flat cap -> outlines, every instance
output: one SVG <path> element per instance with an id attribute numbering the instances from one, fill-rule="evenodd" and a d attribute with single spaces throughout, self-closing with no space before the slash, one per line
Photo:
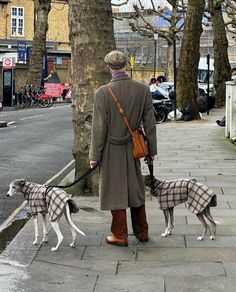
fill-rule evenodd
<path id="1" fill-rule="evenodd" d="M 115 51 L 112 51 L 105 56 L 104 61 L 110 67 L 115 70 L 121 69 L 125 67 L 128 60 L 126 56 L 123 52 L 117 50 L 113 50 Z"/>

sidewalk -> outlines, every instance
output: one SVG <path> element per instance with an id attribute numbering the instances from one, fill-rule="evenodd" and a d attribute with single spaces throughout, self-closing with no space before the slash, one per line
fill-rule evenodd
<path id="1" fill-rule="evenodd" d="M 175 209 L 175 217 L 176 227 L 172 235 L 167 238 L 161 238 L 160 234 L 164 231 L 164 217 L 158 206 L 157 200 L 147 195 L 147 213 L 150 231 L 150 241 L 146 243 L 140 243 L 130 234 L 129 239 L 129 247 L 118 247 L 107 245 L 104 239 L 109 232 L 111 219 L 110 212 L 99 211 L 99 201 L 97 197 L 81 197 L 77 199 L 78 205 L 98 209 L 90 212 L 81 211 L 74 216 L 74 222 L 88 235 L 85 237 L 78 235 L 76 248 L 68 247 L 72 236 L 63 217 L 61 229 L 65 237 L 63 243 L 57 252 L 51 252 L 51 247 L 56 241 L 56 234 L 50 229 L 48 245 L 32 246 L 34 234 L 32 219 L 28 222 L 0 256 L 0 292 L 7 292 L 70 292 L 151 292 L 224 291 L 231 292 L 236 291 L 236 211 L 236 163 L 236 147 L 224 138 L 224 128 L 219 126 L 215 123 L 215 119 L 221 119 L 224 114 L 224 110 L 211 110 L 209 117 L 204 114 L 203 120 L 190 122 L 164 123 L 157 126 L 159 155 L 155 165 L 155 175 L 165 179 L 173 179 L 187 177 L 195 178 L 215 191 L 218 197 L 218 206 L 212 209 L 213 218 L 221 223 L 218 226 L 216 240 L 212 242 L 207 234 L 204 241 L 196 241 L 197 236 L 201 234 L 202 228 L 195 215 L 191 214 L 183 205 Z M 143 165 L 143 172 L 147 174 L 147 167 Z"/>

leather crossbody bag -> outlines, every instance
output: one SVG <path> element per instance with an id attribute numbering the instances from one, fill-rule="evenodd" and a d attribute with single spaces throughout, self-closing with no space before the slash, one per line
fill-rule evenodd
<path id="1" fill-rule="evenodd" d="M 132 130 L 132 128 L 131 128 L 127 118 L 117 98 L 112 89 L 108 84 L 107 86 L 108 88 L 110 93 L 113 98 L 122 117 L 131 135 L 133 143 L 133 155 L 135 159 L 137 159 L 148 156 L 149 155 L 147 141 L 146 137 L 142 129 L 143 128 L 140 128 L 136 130 Z"/>

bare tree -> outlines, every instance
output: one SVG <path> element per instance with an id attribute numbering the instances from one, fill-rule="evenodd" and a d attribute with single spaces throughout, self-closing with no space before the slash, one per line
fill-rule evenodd
<path id="1" fill-rule="evenodd" d="M 34 85 L 39 86 L 40 84 L 42 72 L 43 64 L 43 57 L 45 52 L 46 44 L 46 37 L 48 29 L 48 15 L 51 9 L 51 0 L 35 0 L 35 29 L 30 58 L 28 75 L 27 78 L 27 82 Z"/>
<path id="2" fill-rule="evenodd" d="M 166 76 L 168 80 L 173 81 L 173 47 L 174 39 L 178 38 L 178 34 L 182 31 L 184 23 L 183 19 L 185 14 L 187 5 L 184 0 L 180 1 L 175 1 L 169 0 L 167 1 L 171 7 L 169 15 L 166 14 L 167 8 L 162 6 L 156 5 L 153 0 L 145 1 L 138 0 L 138 3 L 133 5 L 134 12 L 130 17 L 130 25 L 133 31 L 137 31 L 140 35 L 153 37 L 154 34 L 158 34 L 159 37 L 165 39 L 167 42 L 167 57 Z M 158 27 L 152 20 L 157 21 L 157 18 L 160 18 L 167 23 L 164 27 Z M 147 3 L 148 1 L 150 8 L 146 9 Z"/>
<path id="3" fill-rule="evenodd" d="M 93 93 L 98 87 L 107 82 L 110 78 L 103 61 L 106 53 L 115 48 L 112 13 L 110 0 L 100 0 L 98 5 L 97 1 L 91 0 L 69 0 L 69 17 L 70 39 L 72 54 L 72 77 L 73 89 L 72 91 L 73 101 L 72 105 L 73 109 L 74 144 L 73 153 L 75 160 L 75 178 L 79 177 L 89 166 L 88 159 L 88 154 L 90 142 L 90 133 L 92 114 L 92 107 Z M 97 193 L 97 185 L 96 176 L 87 177 L 87 178 L 77 185 L 77 194 L 92 193 Z"/>

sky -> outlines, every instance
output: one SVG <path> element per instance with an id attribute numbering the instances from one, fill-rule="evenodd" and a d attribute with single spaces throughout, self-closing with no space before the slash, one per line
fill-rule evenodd
<path id="1" fill-rule="evenodd" d="M 133 11 L 133 4 L 137 4 L 140 2 L 137 0 L 129 0 L 128 3 L 122 6 L 119 6 L 119 12 L 128 12 Z M 150 8 L 152 7 L 151 2 L 150 0 L 140 0 L 143 5 L 145 5 L 145 8 Z M 153 0 L 154 4 L 158 6 L 159 5 L 167 4 L 165 0 Z M 120 4 L 126 2 L 126 0 L 112 0 L 111 2 L 115 4 Z"/>

